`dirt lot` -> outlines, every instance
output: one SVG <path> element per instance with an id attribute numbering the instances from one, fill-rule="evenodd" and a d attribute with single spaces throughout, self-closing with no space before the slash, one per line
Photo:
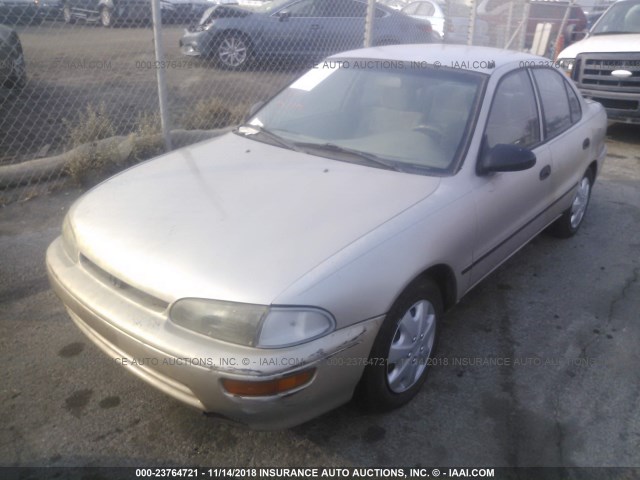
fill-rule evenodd
<path id="1" fill-rule="evenodd" d="M 488 466 L 640 466 L 640 325 L 637 320 L 640 309 L 640 147 L 637 127 L 611 127 L 608 160 L 594 190 L 590 210 L 579 235 L 563 242 L 542 234 L 470 293 L 446 318 L 439 353 L 442 364 L 433 368 L 421 393 L 408 406 L 386 415 L 366 415 L 350 404 L 299 427 L 279 432 L 256 432 L 208 418 L 142 383 L 109 359 L 74 326 L 47 284 L 44 263 L 45 248 L 58 235 L 65 210 L 80 192 L 67 190 L 3 208 L 0 224 L 0 465 L 83 466 L 199 465 L 218 466 Z M 572 477 L 545 471 L 545 478 L 637 478 L 638 471 L 618 476 L 604 470 Z M 484 365 L 487 358 L 510 358 L 511 366 Z"/>
<path id="2" fill-rule="evenodd" d="M 27 87 L 18 96 L 3 95 L 0 99 L 0 163 L 11 163 L 59 152 L 67 141 L 67 122 L 73 124 L 88 105 L 104 104 L 118 134 L 126 134 L 133 130 L 141 113 L 157 112 L 158 108 L 155 61 L 153 50 L 153 36 L 150 28 L 136 27 L 108 29 L 91 25 L 69 25 L 59 22 L 46 22 L 41 25 L 16 27 L 23 45 L 29 80 Z M 163 27 L 168 91 L 172 125 L 180 128 L 185 117 L 199 101 L 220 97 L 226 104 L 248 106 L 282 88 L 296 73 L 295 67 L 290 65 L 277 65 L 270 68 L 261 67 L 245 72 L 226 72 L 213 68 L 210 63 L 186 57 L 180 53 L 178 43 L 185 26 L 172 25 Z"/>

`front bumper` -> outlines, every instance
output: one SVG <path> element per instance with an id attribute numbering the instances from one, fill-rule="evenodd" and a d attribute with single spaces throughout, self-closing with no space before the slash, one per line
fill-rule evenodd
<path id="1" fill-rule="evenodd" d="M 194 32 L 186 30 L 179 42 L 179 46 L 182 54 L 190 56 L 202 56 L 210 53 L 208 48 L 209 42 L 205 41 L 208 34 L 206 31 Z"/>
<path id="2" fill-rule="evenodd" d="M 150 384 L 177 399 L 198 409 L 260 429 L 287 428 L 304 422 L 349 401 L 359 380 L 383 317 L 379 317 L 344 328 L 306 344 L 280 349 L 258 349 L 230 344 L 181 329 L 167 319 L 166 311 L 145 306 L 119 291 L 119 287 L 97 278 L 80 262 L 73 261 L 64 250 L 62 239 L 58 237 L 47 250 L 47 268 L 51 285 L 66 307 L 73 321 L 92 341 L 113 359 Z M 280 395 L 260 397 L 245 397 L 226 393 L 221 384 L 221 379 L 248 380 L 273 380 L 309 368 L 315 368 L 315 376 L 305 386 Z"/>
<path id="3" fill-rule="evenodd" d="M 636 93 L 622 92 L 615 92 L 590 89 L 579 87 L 584 97 L 601 103 L 606 109 L 608 120 L 627 123 L 640 123 L 640 94 Z"/>

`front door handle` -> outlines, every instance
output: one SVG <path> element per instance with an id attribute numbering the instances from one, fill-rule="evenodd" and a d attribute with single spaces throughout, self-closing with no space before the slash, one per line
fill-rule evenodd
<path id="1" fill-rule="evenodd" d="M 551 168 L 550 165 L 546 165 L 546 166 L 542 168 L 539 174 L 540 181 L 541 180 L 543 180 L 550 176 L 551 172 Z"/>
<path id="2" fill-rule="evenodd" d="M 582 145 L 583 150 L 586 150 L 590 145 L 590 140 L 589 138 L 585 138 Z"/>

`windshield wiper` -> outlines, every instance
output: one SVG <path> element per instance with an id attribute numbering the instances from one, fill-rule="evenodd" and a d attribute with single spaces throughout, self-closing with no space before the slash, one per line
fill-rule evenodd
<path id="1" fill-rule="evenodd" d="M 265 137 L 283 147 L 295 151 L 299 151 L 295 144 L 286 140 L 278 135 L 268 130 L 263 127 L 258 125 L 249 124 L 241 125 L 234 130 L 235 133 L 245 136 L 261 135 Z"/>
<path id="2" fill-rule="evenodd" d="M 374 154 L 361 151 L 329 143 L 297 142 L 296 141 L 295 146 L 300 148 L 318 150 L 326 152 L 351 155 L 356 157 L 370 164 L 373 164 L 380 167 L 396 171 L 402 171 L 396 164 L 386 160 Z"/>

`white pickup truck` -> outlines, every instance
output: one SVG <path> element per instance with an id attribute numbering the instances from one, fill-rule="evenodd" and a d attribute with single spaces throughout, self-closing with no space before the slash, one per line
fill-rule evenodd
<path id="1" fill-rule="evenodd" d="M 558 55 L 558 63 L 577 85 L 585 97 L 600 102 L 606 109 L 610 121 L 630 123 L 640 123 L 640 0 L 621 0 L 612 5 L 593 26 L 586 38 L 569 46 Z"/>

